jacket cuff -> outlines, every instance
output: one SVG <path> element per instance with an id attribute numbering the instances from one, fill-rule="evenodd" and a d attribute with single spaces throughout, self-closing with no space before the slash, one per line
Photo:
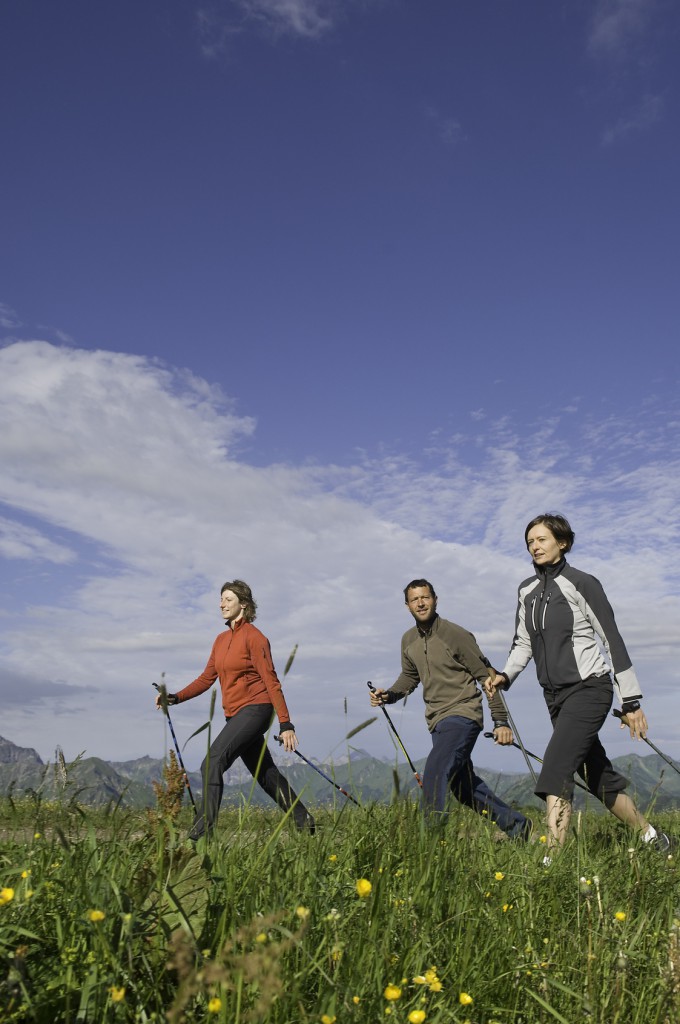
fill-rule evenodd
<path id="1" fill-rule="evenodd" d="M 294 726 L 290 721 L 285 723 L 280 723 L 279 733 L 287 731 L 295 731 Z"/>

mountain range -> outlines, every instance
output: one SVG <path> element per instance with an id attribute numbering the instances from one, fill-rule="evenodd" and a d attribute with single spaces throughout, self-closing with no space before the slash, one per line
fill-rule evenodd
<path id="1" fill-rule="evenodd" d="M 34 749 L 21 747 L 0 736 L 0 797 L 33 795 L 36 799 L 76 801 L 85 805 L 102 806 L 119 803 L 132 807 L 152 806 L 156 803 L 152 783 L 162 779 L 164 760 L 145 757 L 123 762 L 108 762 L 98 758 L 81 756 L 72 762 L 66 762 L 60 748 L 56 749 L 54 761 L 45 763 Z M 376 758 L 364 750 L 352 749 L 349 756 L 328 764 L 312 760 L 312 764 L 361 803 L 390 802 L 396 796 L 418 798 L 418 786 L 408 766 Z M 680 808 L 680 776 L 656 754 L 644 756 L 629 754 L 613 760 L 615 767 L 631 781 L 631 791 L 643 811 L 652 801 L 657 809 Z M 312 767 L 293 755 L 279 755 L 276 760 L 294 788 L 311 806 L 344 804 L 347 799 Z M 478 772 L 499 796 L 512 805 L 524 807 L 544 807 L 533 793 L 533 781 L 529 773 L 508 773 L 479 768 Z M 269 800 L 238 761 L 230 770 L 225 779 L 224 804 L 234 806 L 249 801 L 256 805 L 268 806 Z M 201 791 L 201 778 L 199 772 L 189 772 L 189 780 L 194 797 L 198 801 Z M 585 795 L 577 788 L 575 802 L 577 808 L 584 806 Z M 426 759 L 422 759 L 414 764 L 421 775 Z M 591 798 L 589 807 L 600 806 Z"/>

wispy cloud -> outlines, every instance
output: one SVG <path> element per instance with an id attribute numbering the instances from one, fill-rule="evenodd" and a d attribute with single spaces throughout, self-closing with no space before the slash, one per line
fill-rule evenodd
<path id="1" fill-rule="evenodd" d="M 199 26 L 206 54 L 212 56 L 224 49 L 230 37 L 241 29 L 234 24 L 234 18 L 239 18 L 239 26 L 243 28 L 250 24 L 256 25 L 274 35 L 290 35 L 313 40 L 333 30 L 343 8 L 339 0 L 228 0 L 228 6 L 202 7 L 199 12 Z M 229 8 L 233 14 L 228 16 Z"/>
<path id="2" fill-rule="evenodd" d="M 558 410 L 550 422 L 520 428 L 510 420 L 471 422 L 453 438 L 435 431 L 432 448 L 417 461 L 400 453 L 368 453 L 352 467 L 249 466 L 243 455 L 244 440 L 253 441 L 255 424 L 209 383 L 143 357 L 60 347 L 34 340 L 0 349 L 0 501 L 4 501 L 5 577 L 11 582 L 0 599 L 0 677 L 30 682 L 31 706 L 11 701 L 3 717 L 3 734 L 48 753 L 58 741 L 73 755 L 83 749 L 120 759 L 159 751 L 163 723 L 153 715 L 151 682 L 167 670 L 169 686 L 180 687 L 203 668 L 214 634 L 219 631 L 218 592 L 223 579 L 241 575 L 252 584 L 279 665 L 299 640 L 299 654 L 286 688 L 296 724 L 309 752 L 321 756 L 367 714 L 365 679 L 388 686 L 399 670 L 399 636 L 409 623 L 400 594 L 406 580 L 424 574 L 436 582 L 443 614 L 472 628 L 492 660 L 502 661 L 510 641 L 516 586 L 528 563 L 521 541 L 524 524 L 535 512 L 556 506 L 573 518 L 577 536 L 575 562 L 605 580 L 643 680 L 655 679 L 651 720 L 671 723 L 678 682 L 674 649 L 680 604 L 674 558 L 678 540 L 675 511 L 680 500 L 677 411 L 648 404 L 641 415 L 605 421 Z M 527 744 L 544 742 L 546 722 L 529 679 L 512 692 Z M 428 746 L 417 699 L 399 720 L 418 753 Z M 207 701 L 196 701 L 182 708 L 182 725 L 189 731 L 205 719 Z M 51 695 L 73 702 L 55 734 Z M 113 722 L 125 714 L 125 750 L 101 722 Z M 40 566 L 40 583 L 28 591 L 23 569 Z M 380 733 L 375 749 L 389 753 L 389 743 Z M 351 700 L 347 721 L 342 721 L 344 696 Z"/>
<path id="3" fill-rule="evenodd" d="M 21 326 L 20 322 L 17 315 L 13 309 L 4 303 L 0 303 L 0 327 L 7 329 L 11 329 Z"/>
<path id="4" fill-rule="evenodd" d="M 637 41 L 647 28 L 651 16 L 656 6 L 656 0 L 597 0 L 591 19 L 588 37 L 588 48 L 593 55 L 605 55 L 610 57 L 621 58 L 628 56 L 632 45 Z"/>
<path id="5" fill-rule="evenodd" d="M 444 115 L 434 107 L 428 106 L 425 111 L 426 118 L 434 127 L 438 137 L 442 143 L 447 146 L 453 148 L 465 142 L 467 138 L 460 121 L 454 117 Z"/>
<path id="6" fill-rule="evenodd" d="M 11 559 L 43 560 L 57 564 L 64 564 L 72 562 L 75 557 L 74 552 L 61 544 L 55 543 L 38 530 L 0 516 L 0 557 Z"/>
<path id="7" fill-rule="evenodd" d="M 645 132 L 662 119 L 664 104 L 663 97 L 650 95 L 644 97 L 639 103 L 635 105 L 627 115 L 622 116 L 611 126 L 605 129 L 602 138 L 602 144 L 606 146 L 625 141 L 631 137 Z"/>

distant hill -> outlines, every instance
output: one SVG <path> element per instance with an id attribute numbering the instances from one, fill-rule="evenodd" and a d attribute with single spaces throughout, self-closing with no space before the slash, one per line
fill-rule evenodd
<path id="1" fill-rule="evenodd" d="M 153 806 L 156 802 L 151 782 L 161 780 L 164 761 L 146 756 L 132 761 L 110 762 L 94 757 L 82 757 L 71 763 L 63 762 L 58 748 L 54 763 L 45 764 L 35 750 L 18 746 L 0 736 L 0 796 L 34 793 L 46 800 L 64 800 L 99 806 L 115 803 L 136 807 Z M 419 789 L 408 766 L 374 758 L 364 750 L 353 750 L 350 755 L 332 764 L 314 763 L 328 776 L 362 803 L 388 802 L 398 796 L 419 799 Z M 630 753 L 613 761 L 614 765 L 632 781 L 631 791 L 643 810 L 653 800 L 657 809 L 680 808 L 680 776 L 654 753 L 644 757 Z M 308 765 L 293 756 L 278 755 L 277 761 L 292 785 L 310 805 L 344 805 L 346 798 Z M 502 799 L 516 806 L 544 806 L 533 794 L 533 780 L 529 774 L 509 774 L 478 767 L 478 772 Z M 238 761 L 226 776 L 224 805 L 238 805 L 249 799 L 254 805 L 267 806 L 270 802 Z M 199 772 L 190 772 L 189 779 L 196 801 L 200 798 L 201 780 Z M 585 795 L 576 789 L 576 808 L 584 807 Z M 421 773 L 426 759 L 420 759 L 415 766 Z M 588 807 L 597 808 L 598 802 L 590 798 Z"/>

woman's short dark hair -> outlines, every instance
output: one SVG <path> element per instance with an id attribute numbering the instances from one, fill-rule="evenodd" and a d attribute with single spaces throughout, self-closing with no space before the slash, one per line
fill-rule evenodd
<path id="1" fill-rule="evenodd" d="M 563 516 L 557 513 L 544 513 L 534 518 L 527 526 L 525 530 L 525 543 L 528 548 L 528 534 L 534 527 L 543 524 L 549 528 L 555 539 L 559 543 L 564 545 L 564 551 L 569 553 L 574 543 L 575 535 L 567 519 Z"/>
<path id="2" fill-rule="evenodd" d="M 257 605 L 253 597 L 251 589 L 243 580 L 236 580 L 223 583 L 220 593 L 221 594 L 228 590 L 234 593 L 244 607 L 243 618 L 248 622 L 253 622 L 256 617 Z"/>
<path id="3" fill-rule="evenodd" d="M 408 593 L 410 589 L 424 588 L 428 588 L 433 599 L 438 599 L 433 586 L 427 579 L 414 579 L 404 589 L 405 604 L 406 602 L 408 605 Z"/>

